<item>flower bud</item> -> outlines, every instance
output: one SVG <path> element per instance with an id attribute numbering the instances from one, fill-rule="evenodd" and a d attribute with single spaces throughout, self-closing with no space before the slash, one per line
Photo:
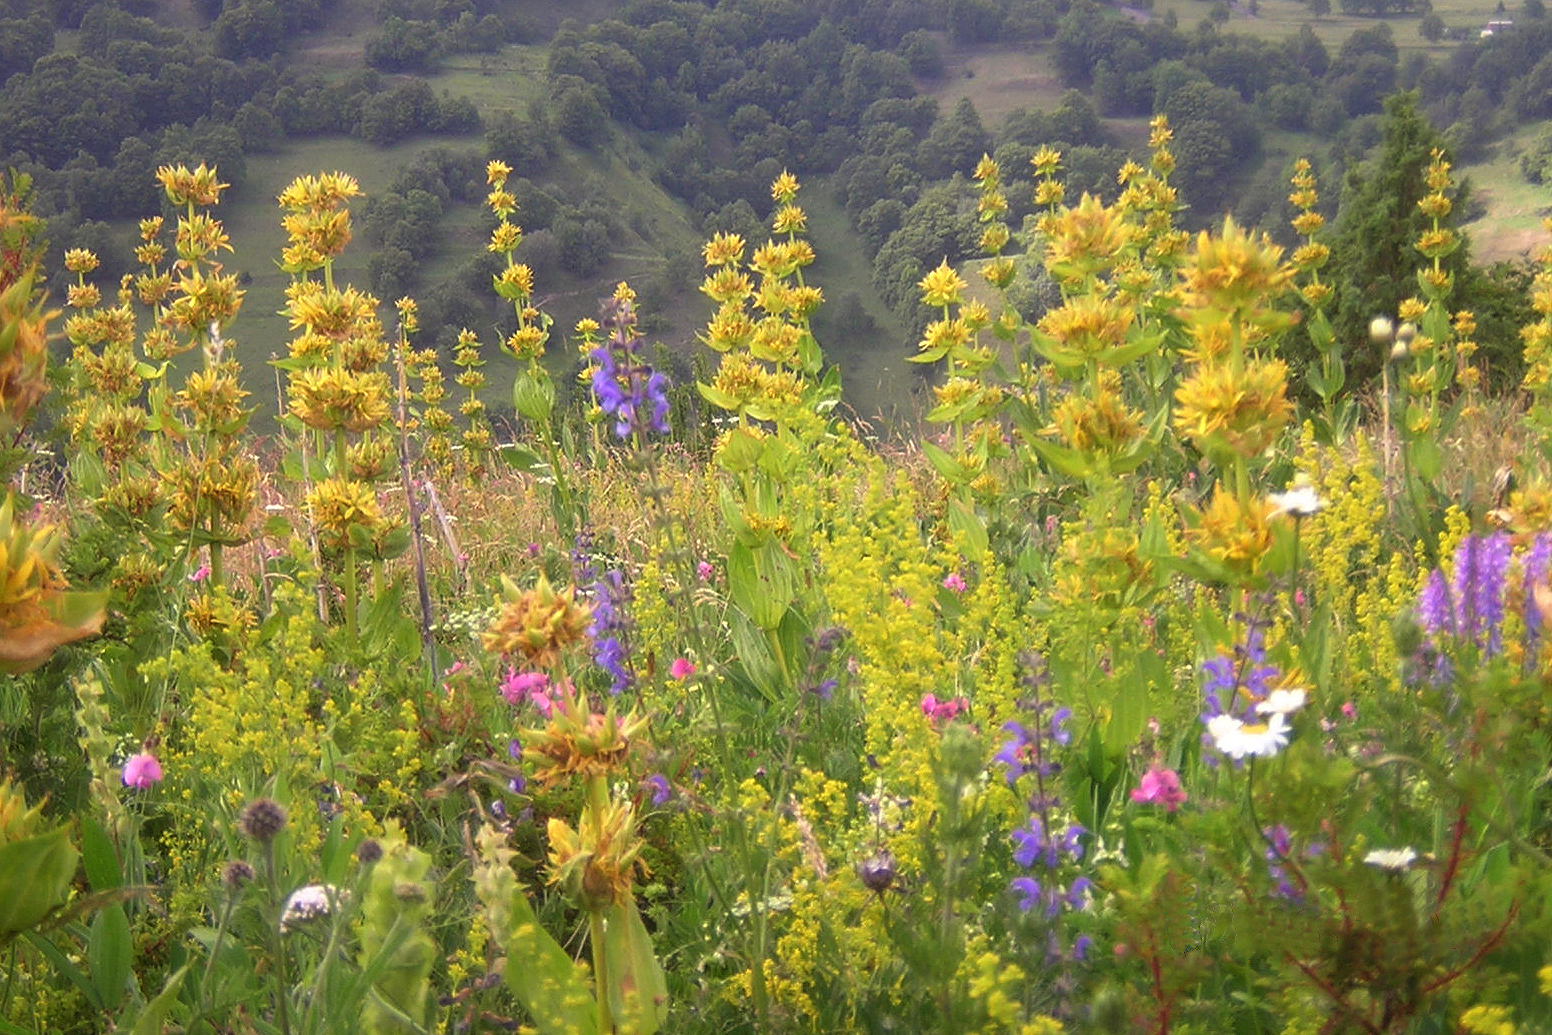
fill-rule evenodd
<path id="1" fill-rule="evenodd" d="M 249 839 L 262 844 L 270 842 L 284 828 L 286 821 L 286 813 L 278 803 L 269 798 L 261 798 L 249 803 L 243 810 L 238 821 L 239 832 Z"/>

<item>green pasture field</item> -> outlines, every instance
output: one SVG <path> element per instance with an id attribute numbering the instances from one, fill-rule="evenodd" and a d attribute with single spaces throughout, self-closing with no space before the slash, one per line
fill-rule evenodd
<path id="1" fill-rule="evenodd" d="M 1049 58 L 1049 45 L 1039 44 L 967 48 L 956 48 L 945 54 L 945 74 L 940 80 L 920 83 L 924 93 L 938 100 L 942 111 L 949 112 L 963 98 L 970 98 L 987 130 L 995 130 L 1012 110 L 1019 108 L 1049 111 L 1057 106 L 1066 90 Z"/>
<path id="2" fill-rule="evenodd" d="M 1403 56 L 1410 52 L 1422 52 L 1437 56 L 1445 54 L 1456 44 L 1448 42 L 1432 45 L 1417 31 L 1422 14 L 1381 19 L 1341 14 L 1339 0 L 1334 0 L 1332 13 L 1315 18 L 1303 0 L 1258 0 L 1256 12 L 1251 14 L 1248 2 L 1231 3 L 1229 20 L 1218 31 L 1225 33 L 1237 33 L 1273 41 L 1277 41 L 1297 35 L 1302 25 L 1308 24 L 1334 56 L 1341 45 L 1354 31 L 1370 28 L 1383 21 L 1390 25 L 1395 41 Z M 1500 15 L 1497 0 L 1436 0 L 1432 7 L 1448 28 L 1461 27 L 1469 29 L 1473 37 L 1491 19 L 1516 17 L 1515 9 Z M 1190 30 L 1207 18 L 1214 6 L 1213 0 L 1158 0 L 1152 11 L 1139 13 L 1161 18 L 1167 10 L 1173 9 L 1183 30 Z"/>
<path id="3" fill-rule="evenodd" d="M 1536 123 L 1522 128 L 1512 136 L 1498 143 L 1490 160 L 1462 167 L 1457 173 L 1470 180 L 1474 197 L 1485 204 L 1485 214 L 1462 228 L 1470 238 L 1473 261 L 1482 263 L 1531 257 L 1550 241 L 1542 222 L 1552 211 L 1552 187 L 1528 183 L 1520 174 L 1519 157 L 1526 143 L 1542 131 L 1547 123 Z"/>

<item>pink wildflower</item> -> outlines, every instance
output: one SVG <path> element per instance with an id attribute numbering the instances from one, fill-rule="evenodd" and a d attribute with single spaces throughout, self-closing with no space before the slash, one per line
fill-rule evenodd
<path id="1" fill-rule="evenodd" d="M 676 680 L 685 680 L 696 671 L 696 666 L 686 658 L 678 657 L 673 660 L 670 666 L 670 676 Z"/>
<path id="2" fill-rule="evenodd" d="M 501 695 L 512 705 L 518 705 L 525 699 L 531 699 L 537 696 L 543 696 L 549 682 L 548 676 L 540 672 L 519 672 L 514 668 L 509 668 L 507 675 L 500 688 Z M 541 713 L 548 715 L 547 709 L 540 707 Z"/>
<path id="3" fill-rule="evenodd" d="M 1357 715 L 1357 710 L 1354 702 L 1348 701 L 1341 706 L 1341 715 L 1350 721 L 1356 719 Z"/>
<path id="4" fill-rule="evenodd" d="M 697 564 L 697 576 L 701 581 L 707 582 L 712 580 L 714 573 L 714 567 L 708 562 L 702 561 Z"/>
<path id="5" fill-rule="evenodd" d="M 203 564 L 188 576 L 188 581 L 195 583 L 199 583 L 208 579 L 211 573 L 211 569 L 208 563 Z"/>
<path id="6" fill-rule="evenodd" d="M 956 593 L 963 593 L 967 588 L 967 584 L 960 574 L 956 571 L 948 574 L 942 581 L 942 587 Z"/>
<path id="7" fill-rule="evenodd" d="M 142 752 L 134 755 L 127 759 L 123 769 L 122 778 L 124 785 L 143 790 L 163 780 L 163 772 L 158 760 L 152 753 Z"/>
<path id="8" fill-rule="evenodd" d="M 1175 811 L 1186 800 L 1187 796 L 1181 787 L 1178 774 L 1171 770 L 1153 766 L 1143 777 L 1139 786 L 1131 792 L 1132 801 L 1144 804 L 1163 805 L 1169 813 Z"/>
<path id="9" fill-rule="evenodd" d="M 929 693 L 921 698 L 921 708 L 923 713 L 935 724 L 952 720 L 960 714 L 968 710 L 968 702 L 963 698 L 958 698 L 940 701 L 934 695 Z"/>

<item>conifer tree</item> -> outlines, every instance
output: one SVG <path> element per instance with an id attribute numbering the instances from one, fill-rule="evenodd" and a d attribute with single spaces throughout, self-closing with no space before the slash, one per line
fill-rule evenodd
<path id="1" fill-rule="evenodd" d="M 1333 323 L 1339 340 L 1348 344 L 1349 384 L 1360 385 L 1379 372 L 1382 355 L 1368 343 L 1367 324 L 1376 314 L 1394 316 L 1401 301 L 1420 293 L 1416 274 L 1423 261 L 1413 244 L 1431 224 L 1417 204 L 1429 191 L 1425 181 L 1433 148 L 1448 149 L 1441 134 L 1420 114 L 1414 93 L 1398 93 L 1386 100 L 1382 143 L 1375 158 L 1349 168 L 1332 242 L 1331 278 L 1337 290 Z M 1470 261 L 1464 244 L 1445 260 L 1446 269 L 1456 278 L 1457 292 L 1451 308 L 1464 304 L 1458 291 Z M 1452 217 L 1460 212 L 1470 188 L 1462 181 L 1453 198 Z"/>

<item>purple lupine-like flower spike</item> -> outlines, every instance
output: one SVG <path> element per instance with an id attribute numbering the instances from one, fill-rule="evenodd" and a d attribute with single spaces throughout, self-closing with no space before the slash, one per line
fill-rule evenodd
<path id="1" fill-rule="evenodd" d="M 663 372 L 653 370 L 639 355 L 642 338 L 637 332 L 634 308 L 628 300 L 614 299 L 604 305 L 602 324 L 609 332 L 606 338 L 588 353 L 594 366 L 590 384 L 600 408 L 614 419 L 614 432 L 622 441 L 647 430 L 667 434 L 670 407 L 667 395 L 669 380 Z"/>

